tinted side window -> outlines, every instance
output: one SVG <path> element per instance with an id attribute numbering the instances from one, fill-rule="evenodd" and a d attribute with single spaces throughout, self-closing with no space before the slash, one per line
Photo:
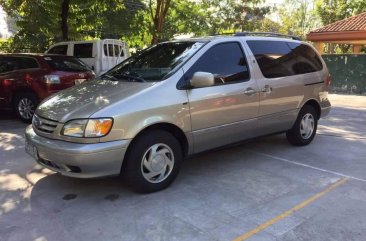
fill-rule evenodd
<path id="1" fill-rule="evenodd" d="M 115 54 L 116 52 L 117 55 L 118 51 L 118 47 L 117 45 L 117 50 L 116 48 L 117 52 L 116 50 L 115 53 L 113 51 L 113 45 L 111 44 L 104 44 L 104 55 L 107 56 L 111 57 L 115 56 Z"/>
<path id="2" fill-rule="evenodd" d="M 195 72 L 208 72 L 214 74 L 215 80 L 216 85 L 228 84 L 238 82 L 245 81 L 249 80 L 249 71 L 247 63 L 242 50 L 239 43 L 226 43 L 222 44 L 219 44 L 211 48 L 199 58 L 195 64 L 190 68 L 186 75 L 186 81 L 190 80 Z"/>
<path id="3" fill-rule="evenodd" d="M 68 45 L 57 45 L 59 46 L 55 46 L 48 51 L 48 53 L 52 54 L 56 54 L 67 55 L 67 51 Z"/>
<path id="4" fill-rule="evenodd" d="M 84 43 L 82 44 L 74 44 L 74 56 L 80 58 L 92 58 L 93 56 L 93 43 Z"/>
<path id="5" fill-rule="evenodd" d="M 114 45 L 115 55 L 115 56 L 119 56 L 123 57 L 124 55 L 123 49 L 122 46 L 116 45 Z"/>
<path id="6" fill-rule="evenodd" d="M 309 46 L 297 43 L 274 41 L 247 41 L 248 45 L 253 53 L 261 70 L 265 78 L 274 78 L 309 73 L 318 71 L 322 69 L 321 61 L 317 55 Z"/>
<path id="7" fill-rule="evenodd" d="M 36 60 L 32 58 L 21 58 L 21 69 L 25 69 L 38 68 L 39 66 Z"/>
<path id="8" fill-rule="evenodd" d="M 0 60 L 0 74 L 12 71 L 17 70 L 19 66 L 17 59 L 12 57 L 1 57 Z"/>
<path id="9" fill-rule="evenodd" d="M 294 74 L 292 69 L 292 65 L 296 63 L 296 57 L 290 48 L 285 42 L 273 41 L 247 41 L 248 44 L 255 57 L 264 77 L 268 78 L 272 78 L 295 75 Z"/>
<path id="10" fill-rule="evenodd" d="M 53 56 L 51 57 L 44 57 L 44 60 L 49 64 L 52 69 L 60 71 L 73 72 L 83 72 L 91 70 L 82 62 L 79 59 L 71 57 Z"/>
<path id="11" fill-rule="evenodd" d="M 302 74 L 314 72 L 319 71 L 323 68 L 322 63 L 318 56 L 312 48 L 306 45 L 297 43 L 288 43 L 290 47 L 297 57 L 297 62 L 293 67 L 295 74 Z"/>

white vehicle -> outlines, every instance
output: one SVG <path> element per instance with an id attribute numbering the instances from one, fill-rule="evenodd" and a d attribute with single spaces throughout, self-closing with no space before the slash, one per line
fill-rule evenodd
<path id="1" fill-rule="evenodd" d="M 97 76 L 102 74 L 121 62 L 130 56 L 128 47 L 127 43 L 119 40 L 111 39 L 106 39 L 102 40 L 76 41 L 62 42 L 58 43 L 51 46 L 45 53 L 52 54 L 59 54 L 71 56 L 74 56 L 80 59 L 94 71 Z"/>

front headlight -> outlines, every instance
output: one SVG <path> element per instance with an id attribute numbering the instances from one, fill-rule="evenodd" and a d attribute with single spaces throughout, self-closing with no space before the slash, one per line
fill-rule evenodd
<path id="1" fill-rule="evenodd" d="M 61 133 L 66 136 L 75 137 L 102 137 L 108 134 L 112 127 L 113 121 L 111 118 L 102 118 L 100 119 L 87 119 L 73 120 L 66 123 L 63 128 Z"/>

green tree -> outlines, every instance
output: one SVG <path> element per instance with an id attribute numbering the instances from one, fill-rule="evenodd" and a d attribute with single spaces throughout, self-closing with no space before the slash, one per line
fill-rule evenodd
<path id="1" fill-rule="evenodd" d="M 78 40 L 94 38 L 124 38 L 133 47 L 142 47 L 162 41 L 168 40 L 180 34 L 186 34 L 198 36 L 207 35 L 224 32 L 243 31 L 252 31 L 264 29 L 277 30 L 279 26 L 264 17 L 271 9 L 263 5 L 264 0 L 91 0 L 87 1 L 81 0 L 51 0 L 45 1 L 23 0 L 0 0 L 1 5 L 7 13 L 15 19 L 19 30 L 10 41 L 12 49 L 16 51 L 26 48 L 32 51 L 44 51 L 46 47 L 55 42 L 69 40 Z"/>
<path id="2" fill-rule="evenodd" d="M 154 0 L 156 1 L 149 0 L 148 5 L 150 15 L 152 22 L 152 37 L 151 44 L 157 44 L 159 40 L 163 31 L 165 20 L 166 17 L 171 4 L 171 0 Z"/>
<path id="3" fill-rule="evenodd" d="M 306 34 L 311 30 L 319 26 L 320 24 L 319 20 L 315 12 L 315 5 L 314 1 L 304 0 L 285 0 L 284 4 L 279 8 L 279 13 L 281 21 L 281 25 L 280 32 L 286 34 L 296 35 L 305 38 Z"/>
<path id="4" fill-rule="evenodd" d="M 0 0 L 0 4 L 9 16 L 15 18 L 17 26 L 19 30 L 10 41 L 10 46 L 13 51 L 21 51 L 25 49 L 32 51 L 42 52 L 53 42 L 69 40 L 79 40 L 98 37 L 111 36 L 122 36 L 127 32 L 136 12 L 143 6 L 139 0 L 129 0 L 125 5 L 123 0 L 91 0 L 87 1 L 77 0 L 55 0 L 43 1 L 21 0 Z"/>
<path id="5" fill-rule="evenodd" d="M 264 0 L 241 0 L 237 1 L 229 0 L 202 0 L 202 6 L 206 11 L 206 18 L 208 23 L 209 29 L 210 34 L 226 32 L 247 31 L 255 31 L 261 25 L 261 21 L 265 19 L 265 15 L 271 11 L 271 8 L 263 5 Z"/>
<path id="6" fill-rule="evenodd" d="M 255 31 L 263 32 L 267 32 L 280 33 L 281 29 L 281 25 L 278 23 L 271 20 L 267 18 L 265 18 L 257 22 Z"/>
<path id="7" fill-rule="evenodd" d="M 316 0 L 316 13 L 320 18 L 323 25 L 329 24 L 363 12 L 366 11 L 366 1 L 362 0 Z"/>
<path id="8" fill-rule="evenodd" d="M 151 3 L 151 9 L 148 1 L 145 8 L 140 10 L 135 16 L 134 20 L 130 26 L 130 33 L 127 38 L 131 46 L 137 46 L 141 47 L 170 39 L 177 35 L 184 34 L 191 34 L 202 35 L 206 33 L 208 28 L 207 19 L 208 17 L 201 3 L 193 0 L 175 0 L 170 2 L 169 7 L 163 20 L 156 20 L 155 14 L 156 10 L 156 3 Z M 157 22 L 161 25 L 158 28 L 156 22 Z"/>

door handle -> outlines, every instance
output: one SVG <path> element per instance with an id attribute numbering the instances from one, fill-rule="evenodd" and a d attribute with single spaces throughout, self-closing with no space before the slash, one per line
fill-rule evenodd
<path id="1" fill-rule="evenodd" d="M 270 85 L 265 85 L 264 88 L 261 89 L 262 94 L 263 93 L 270 94 L 272 91 L 272 87 L 268 86 Z"/>
<path id="2" fill-rule="evenodd" d="M 244 95 L 245 94 L 249 96 L 255 94 L 256 92 L 253 88 L 249 87 L 244 91 Z"/>

